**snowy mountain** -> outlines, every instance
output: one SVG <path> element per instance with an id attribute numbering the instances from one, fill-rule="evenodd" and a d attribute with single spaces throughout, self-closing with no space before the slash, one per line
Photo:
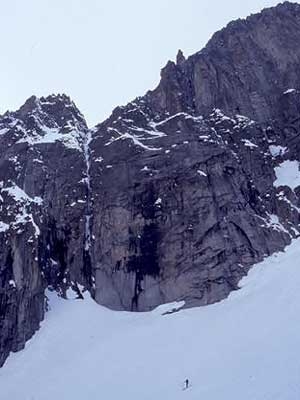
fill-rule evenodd
<path id="1" fill-rule="evenodd" d="M 99 304 L 116 311 L 150 311 L 165 303 L 180 302 L 185 308 L 216 303 L 230 296 L 228 301 L 201 310 L 181 311 L 168 319 L 161 319 L 157 310 L 140 316 L 99 309 L 99 322 L 95 322 L 94 335 L 98 335 L 99 325 L 116 318 L 116 326 L 119 331 L 119 317 L 134 325 L 149 321 L 179 321 L 186 316 L 206 315 L 207 310 L 225 310 L 239 294 L 230 292 L 238 289 L 240 281 L 255 264 L 283 249 L 299 236 L 300 186 L 300 146 L 298 105 L 300 101 L 299 67 L 300 63 L 300 5 L 286 2 L 243 20 L 234 21 L 213 36 L 205 48 L 187 59 L 179 51 L 176 62 L 169 62 L 162 71 L 158 87 L 124 106 L 116 108 L 107 120 L 90 129 L 75 104 L 67 95 L 52 95 L 40 98 L 33 96 L 18 110 L 0 116 L 0 360 L 1 367 L 10 353 L 21 350 L 38 329 L 47 309 L 46 293 L 66 299 L 85 298 L 82 303 L 59 301 L 48 315 L 49 323 L 61 314 L 87 312 L 86 318 L 80 314 L 75 318 L 88 321 L 90 310 L 98 310 L 87 294 Z M 43 327 L 36 338 L 44 337 Z M 75 342 L 73 352 L 80 349 Z M 203 325 L 210 323 L 204 316 Z"/>
<path id="2" fill-rule="evenodd" d="M 253 268 L 240 284 L 241 290 L 232 293 L 226 300 L 206 307 L 187 309 L 171 314 L 167 312 L 182 306 L 178 303 L 161 306 L 151 312 L 143 313 L 115 312 L 98 305 L 85 293 L 85 300 L 62 300 L 52 293 L 48 294 L 50 307 L 40 331 L 27 344 L 24 350 L 11 356 L 0 372 L 1 398 L 13 400 L 52 400 L 56 398 L 77 400 L 101 398 L 109 400 L 122 398 L 135 400 L 170 399 L 177 400 L 182 399 L 197 400 L 202 398 L 212 400 L 226 399 L 263 400 L 298 400 L 300 395 L 299 371 L 300 325 L 300 268 L 296 261 L 300 255 L 300 242 L 298 238 L 282 253 L 275 254 Z M 190 387 L 183 392 L 185 378 L 190 380 Z"/>

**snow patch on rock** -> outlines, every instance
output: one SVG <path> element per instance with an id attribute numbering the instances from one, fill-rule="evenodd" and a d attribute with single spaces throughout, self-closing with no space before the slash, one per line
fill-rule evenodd
<path id="1" fill-rule="evenodd" d="M 274 182 L 274 186 L 276 187 L 283 186 L 287 186 L 291 188 L 293 191 L 296 187 L 300 186 L 300 179 L 299 162 L 295 160 L 294 161 L 288 160 L 285 161 L 278 165 L 280 166 L 275 167 L 276 180 Z"/>

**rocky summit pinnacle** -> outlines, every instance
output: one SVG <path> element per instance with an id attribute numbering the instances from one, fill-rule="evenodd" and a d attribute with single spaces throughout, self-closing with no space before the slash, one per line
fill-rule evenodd
<path id="1" fill-rule="evenodd" d="M 179 50 L 176 63 L 170 61 L 163 70 L 158 87 L 124 106 L 116 108 L 108 119 L 90 130 L 75 104 L 65 95 L 53 95 L 43 98 L 31 97 L 17 112 L 8 112 L 0 118 L 0 366 L 11 351 L 19 351 L 38 328 L 47 307 L 46 289 L 56 291 L 65 298 L 82 298 L 88 290 L 98 303 L 117 310 L 146 311 L 162 303 L 183 300 L 187 307 L 209 304 L 221 300 L 238 287 L 239 281 L 256 262 L 286 246 L 299 233 L 300 191 L 299 154 L 300 50 L 300 5 L 286 2 L 245 19 L 233 22 L 215 34 L 204 49 L 186 59 Z"/>

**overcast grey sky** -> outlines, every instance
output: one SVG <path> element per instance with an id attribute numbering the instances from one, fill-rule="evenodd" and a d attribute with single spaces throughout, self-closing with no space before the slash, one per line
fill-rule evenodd
<path id="1" fill-rule="evenodd" d="M 71 96 L 86 117 L 89 124 L 93 125 L 107 117 L 115 106 L 123 104 L 157 85 L 161 69 L 169 59 L 175 59 L 179 47 L 187 56 L 201 49 L 215 31 L 226 25 L 230 20 L 246 16 L 268 6 L 276 5 L 278 1 L 268 0 L 98 0 L 0 0 L 0 27 L 1 49 L 0 86 L 0 112 L 16 109 L 32 94 L 40 96 L 55 93 L 65 93 Z"/>

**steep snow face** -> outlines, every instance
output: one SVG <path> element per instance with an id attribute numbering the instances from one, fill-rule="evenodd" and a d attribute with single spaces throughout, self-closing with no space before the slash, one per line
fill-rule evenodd
<path id="1" fill-rule="evenodd" d="M 44 126 L 40 128 L 43 130 L 43 135 L 30 136 L 26 135 L 25 137 L 20 139 L 17 143 L 21 143 L 26 142 L 32 145 L 55 143 L 57 141 L 63 143 L 66 147 L 80 151 L 82 151 L 82 147 L 80 144 L 81 137 L 80 133 L 76 131 L 72 131 L 68 133 L 61 133 L 58 128 L 51 128 Z"/>
<path id="2" fill-rule="evenodd" d="M 300 239 L 296 239 L 283 253 L 275 254 L 253 268 L 247 277 L 242 280 L 240 290 L 232 293 L 226 300 L 210 306 L 179 311 L 172 314 L 165 313 L 182 305 L 176 304 L 160 307 L 149 313 L 114 312 L 97 305 L 88 296 L 83 300 L 62 300 L 49 294 L 51 309 L 37 334 L 26 346 L 25 350 L 11 356 L 0 371 L 1 398 L 13 400 L 52 400 L 56 398 L 77 400 L 102 398 L 107 400 L 124 399 L 138 400 L 169 399 L 177 400 L 185 398 L 217 400 L 221 399 L 266 400 L 298 400 L 300 396 L 300 290 L 300 266 L 296 261 L 300 255 Z M 191 387 L 183 391 L 183 380 L 190 379 Z"/>
<path id="3" fill-rule="evenodd" d="M 84 118 L 75 105 L 68 96 L 64 95 L 49 95 L 51 96 L 38 98 L 34 96 L 28 99 L 20 109 L 14 112 L 9 112 L 6 117 L 10 122 L 9 126 L 13 131 L 15 135 L 16 143 L 27 143 L 31 147 L 42 144 L 48 144 L 58 142 L 62 143 L 66 147 L 74 150 L 82 151 L 84 133 L 88 130 Z M 9 132 L 12 134 L 9 129 L 1 129 L 1 121 L 0 123 L 0 134 L 4 135 Z"/>

